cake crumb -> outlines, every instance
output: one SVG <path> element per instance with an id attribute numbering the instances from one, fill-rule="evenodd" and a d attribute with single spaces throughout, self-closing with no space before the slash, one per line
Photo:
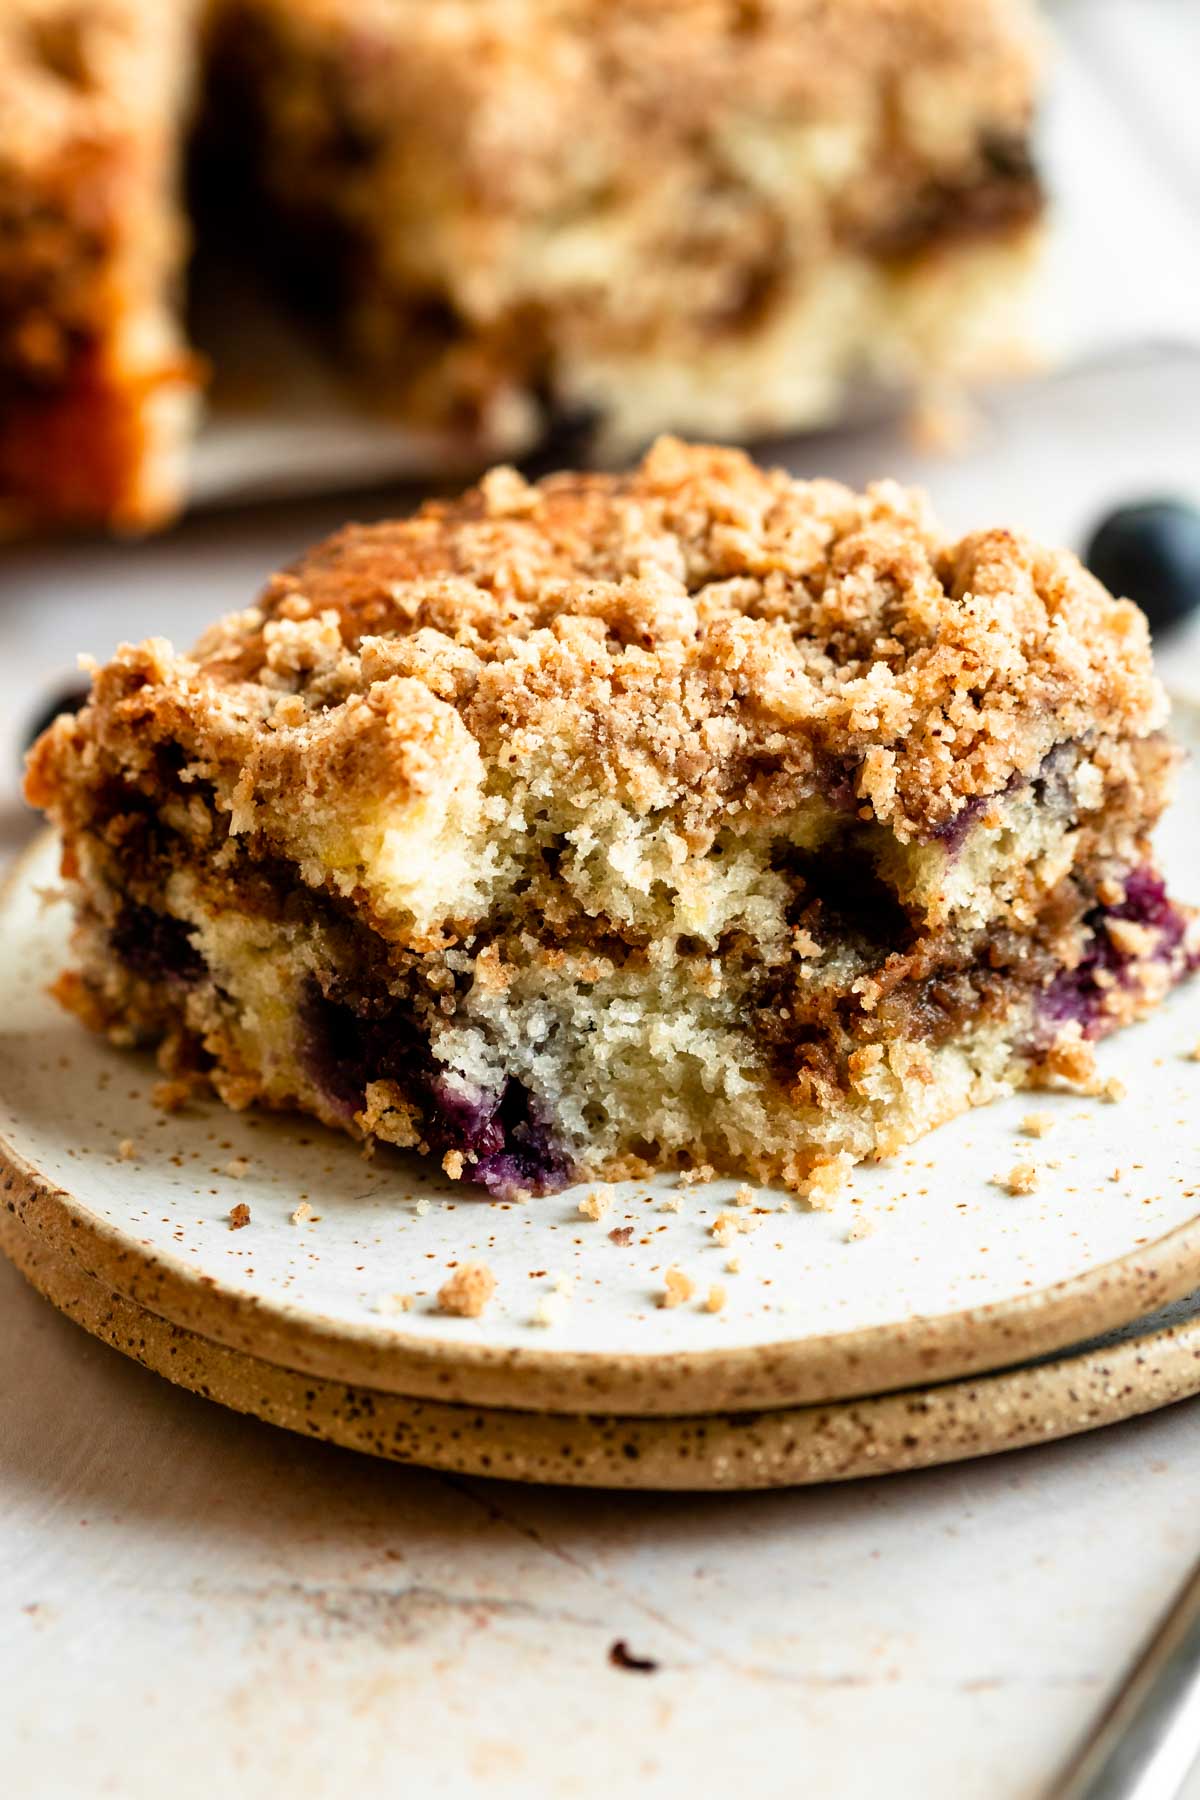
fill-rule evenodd
<path id="1" fill-rule="evenodd" d="M 242 1179 L 250 1169 L 250 1161 L 244 1157 L 235 1157 L 223 1166 L 225 1175 L 233 1179 Z"/>
<path id="2" fill-rule="evenodd" d="M 814 1210 L 829 1210 L 836 1196 L 844 1186 L 854 1159 L 847 1153 L 843 1151 L 829 1160 L 819 1164 L 811 1171 L 804 1184 L 803 1196 Z"/>
<path id="3" fill-rule="evenodd" d="M 392 1293 L 380 1297 L 375 1304 L 375 1310 L 382 1314 L 391 1315 L 410 1312 L 414 1304 L 414 1298 L 411 1294 L 403 1293 Z"/>
<path id="4" fill-rule="evenodd" d="M 740 1257 L 736 1255 L 732 1255 L 727 1258 L 724 1266 L 727 1273 L 736 1274 L 741 1272 L 742 1266 Z"/>
<path id="5" fill-rule="evenodd" d="M 422 1197 L 416 1203 L 415 1210 L 418 1216 L 426 1216 L 431 1210 L 431 1202 L 426 1198 Z"/>
<path id="6" fill-rule="evenodd" d="M 860 1215 L 853 1220 L 846 1232 L 845 1239 L 847 1243 L 861 1240 L 873 1235 L 877 1228 L 875 1221 L 867 1217 Z"/>
<path id="7" fill-rule="evenodd" d="M 229 1212 L 229 1226 L 231 1230 L 238 1230 L 250 1224 L 251 1214 L 249 1206 L 244 1203 L 238 1203 Z"/>
<path id="8" fill-rule="evenodd" d="M 1198 1041 L 1188 1053 L 1188 1059 L 1200 1062 L 1200 1041 Z"/>
<path id="9" fill-rule="evenodd" d="M 121 1140 L 117 1148 L 118 1159 L 125 1161 L 136 1160 L 139 1154 L 136 1142 L 131 1138 L 126 1137 Z"/>
<path id="10" fill-rule="evenodd" d="M 681 1171 L 679 1175 L 679 1183 L 684 1186 L 710 1183 L 715 1177 L 715 1171 L 712 1165 L 704 1163 L 692 1168 Z"/>
<path id="11" fill-rule="evenodd" d="M 1118 1077 L 1111 1077 L 1103 1083 L 1101 1090 L 1101 1098 L 1110 1103 L 1118 1103 L 1124 1100 L 1128 1094 L 1124 1083 Z"/>
<path id="12" fill-rule="evenodd" d="M 1054 1121 L 1053 1116 L 1044 1112 L 1032 1112 L 1025 1115 L 1021 1122 L 1021 1131 L 1024 1135 L 1038 1139 L 1044 1138 L 1053 1127 Z"/>
<path id="13" fill-rule="evenodd" d="M 294 1225 L 300 1225 L 316 1221 L 318 1217 L 315 1213 L 310 1203 L 302 1200 L 290 1214 L 290 1222 Z"/>
<path id="14" fill-rule="evenodd" d="M 734 1196 L 735 1204 L 740 1208 L 750 1207 L 754 1205 L 757 1197 L 755 1191 L 747 1183 L 741 1183 L 737 1189 Z"/>
<path id="15" fill-rule="evenodd" d="M 540 1296 L 532 1316 L 532 1323 L 544 1328 L 553 1328 L 561 1323 L 569 1310 L 570 1300 L 568 1291 L 558 1288 Z"/>
<path id="16" fill-rule="evenodd" d="M 613 1204 L 613 1197 L 610 1187 L 603 1185 L 592 1188 L 579 1202 L 578 1211 L 583 1217 L 599 1222 L 607 1213 Z"/>
<path id="17" fill-rule="evenodd" d="M 704 1303 L 704 1310 L 710 1313 L 720 1312 L 725 1306 L 727 1296 L 725 1287 L 721 1284 L 713 1283 L 709 1288 Z"/>
<path id="18" fill-rule="evenodd" d="M 1035 1165 L 1029 1163 L 1017 1164 L 1005 1175 L 996 1178 L 996 1185 L 1004 1187 L 1012 1196 L 1027 1195 L 1035 1191 L 1039 1182 L 1039 1172 Z"/>
<path id="19" fill-rule="evenodd" d="M 481 1316 L 496 1290 L 496 1280 L 489 1267 L 483 1262 L 475 1261 L 463 1264 L 453 1272 L 439 1290 L 437 1296 L 437 1309 L 445 1314 L 467 1318 L 476 1318 Z"/>
<path id="20" fill-rule="evenodd" d="M 682 1195 L 674 1195 L 664 1200 L 662 1209 L 678 1215 L 683 1213 L 685 1203 Z"/>
<path id="21" fill-rule="evenodd" d="M 156 1082 L 151 1091 L 151 1102 L 159 1110 L 169 1113 L 178 1112 L 186 1106 L 192 1095 L 192 1084 L 190 1080 L 182 1078 L 173 1078 Z"/>
<path id="22" fill-rule="evenodd" d="M 658 1302 L 659 1306 L 665 1309 L 675 1309 L 689 1300 L 695 1295 L 695 1283 L 685 1272 L 676 1266 L 671 1266 L 666 1270 L 664 1278 L 665 1289 Z"/>
<path id="23" fill-rule="evenodd" d="M 445 1153 L 442 1160 L 442 1168 L 449 1178 L 456 1181 L 461 1179 L 467 1161 L 462 1151 L 450 1150 Z"/>
<path id="24" fill-rule="evenodd" d="M 634 1233 L 633 1226 L 614 1227 L 608 1234 L 611 1242 L 620 1247 L 627 1247 L 632 1241 Z"/>

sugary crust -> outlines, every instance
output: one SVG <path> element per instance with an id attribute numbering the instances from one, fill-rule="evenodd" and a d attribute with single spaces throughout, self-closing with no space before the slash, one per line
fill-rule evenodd
<path id="1" fill-rule="evenodd" d="M 1108 594 L 1074 559 L 1000 528 L 946 540 L 919 495 L 882 482 L 860 496 L 837 484 L 760 471 L 742 454 L 665 439 L 626 477 L 558 475 L 535 486 L 500 468 L 458 503 L 429 503 L 412 519 L 344 530 L 269 584 L 259 608 L 224 620 L 185 658 L 161 642 L 125 649 L 98 678 L 92 707 L 44 741 L 33 761 L 31 797 L 46 804 L 82 746 L 150 775 L 158 746 L 174 743 L 247 826 L 321 807 L 324 796 L 423 794 L 443 803 L 468 766 L 550 770 L 559 791 L 581 805 L 612 794 L 641 816 L 675 807 L 683 834 L 700 840 L 730 821 L 772 820 L 812 794 L 837 792 L 902 838 L 930 839 L 975 797 L 998 794 L 1063 740 L 1143 738 L 1165 714 L 1142 613 Z"/>

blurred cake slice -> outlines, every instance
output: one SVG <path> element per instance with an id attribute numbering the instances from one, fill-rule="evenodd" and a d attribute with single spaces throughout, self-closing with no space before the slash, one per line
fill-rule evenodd
<path id="1" fill-rule="evenodd" d="M 546 434 L 610 459 L 641 449 L 662 429 L 742 440 L 830 423 L 860 387 L 902 389 L 995 371 L 1021 338 L 1020 301 L 1043 201 L 1030 150 L 1039 46 L 1025 0 L 550 0 L 217 0 L 211 53 L 213 138 L 225 141 L 228 173 L 217 200 L 256 171 L 263 203 L 253 242 L 270 241 L 290 299 L 317 309 L 407 418 L 471 431 L 488 452 L 526 451 Z"/>
<path id="2" fill-rule="evenodd" d="M 59 990 L 83 1019 L 123 1043 L 156 1042 L 170 1071 L 211 1083 L 229 1104 L 298 1108 L 356 1135 L 434 1154 L 451 1176 L 506 1198 L 601 1175 L 704 1164 L 817 1193 L 853 1161 L 886 1155 L 963 1109 L 1028 1084 L 1094 1085 L 1093 1041 L 1152 1009 L 1198 959 L 1197 920 L 1167 896 L 1149 842 L 1176 767 L 1143 616 L 1059 553 L 999 529 L 947 540 L 917 497 L 885 482 L 863 493 L 759 470 L 740 454 L 662 441 L 630 476 L 558 475 L 535 486 L 500 468 L 461 501 L 337 535 L 270 583 L 257 606 L 217 623 L 189 657 L 158 639 L 116 655 L 78 718 L 60 718 L 33 751 L 27 793 L 59 824 L 77 916 L 77 966 Z"/>
<path id="3" fill-rule="evenodd" d="M 172 514 L 181 493 L 181 455 L 190 427 L 195 367 L 184 346 L 176 310 L 186 234 L 178 197 L 178 167 L 193 65 L 193 4 L 181 0 L 7 0 L 0 8 L 0 530 L 69 522 L 144 529 Z"/>

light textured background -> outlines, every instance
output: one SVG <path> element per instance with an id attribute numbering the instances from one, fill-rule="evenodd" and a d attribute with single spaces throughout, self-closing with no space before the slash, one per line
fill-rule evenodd
<path id="1" fill-rule="evenodd" d="M 1037 1795 L 1199 1550 L 1200 1406 L 1192 1404 L 1094 1437 L 939 1472 L 821 1491 L 696 1501 L 526 1491 L 375 1465 L 226 1414 L 144 1373 L 66 1323 L 0 1264 L 0 1731 L 3 1792 L 44 1797 L 468 1795 L 718 1794 L 733 1785 L 757 1795 L 1000 1797 Z M 1097 125 L 1084 162 L 1131 183 L 1154 250 L 1113 225 L 1107 178 L 1095 178 L 1093 216 L 1071 221 L 1071 280 L 1096 309 L 1162 323 L 1104 348 L 1099 324 L 1084 368 L 988 403 L 965 457 L 943 464 L 918 457 L 899 431 L 806 444 L 795 467 L 859 478 L 885 470 L 926 483 L 951 525 L 1010 521 L 1070 542 L 1111 499 L 1175 489 L 1200 499 L 1200 354 L 1188 346 L 1200 242 L 1199 7 L 1191 0 L 1064 0 L 1068 78 Z M 117 639 L 164 630 L 184 642 L 221 606 L 242 604 L 266 570 L 352 510 L 337 500 L 197 519 L 152 545 L 8 551 L 0 568 L 0 843 L 25 835 L 12 776 L 21 724 L 79 647 L 105 655 Z M 1200 692 L 1200 626 L 1163 653 L 1170 678 Z M 649 1676 L 612 1669 L 606 1652 L 616 1637 L 661 1665 Z M 396 496 L 356 502 L 353 511 L 388 511 Z"/>

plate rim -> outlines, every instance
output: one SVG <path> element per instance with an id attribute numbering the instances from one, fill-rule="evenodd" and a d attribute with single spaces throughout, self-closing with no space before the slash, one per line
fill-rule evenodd
<path id="1" fill-rule="evenodd" d="M 919 1382 L 953 1380 L 1042 1357 L 1135 1320 L 1200 1286 L 1200 1212 L 1150 1243 L 1039 1289 L 952 1312 L 747 1346 L 675 1351 L 597 1351 L 548 1346 L 498 1346 L 457 1337 L 424 1338 L 384 1320 L 354 1323 L 233 1292 L 172 1254 L 139 1243 L 69 1190 L 50 1180 L 0 1134 L 0 1193 L 10 1214 L 95 1279 L 165 1320 L 271 1364 L 408 1397 L 511 1410 L 582 1414 L 601 1409 L 645 1418 L 814 1405 L 903 1389 Z M 21 896 L 32 865 L 52 849 L 55 833 L 38 833 L 0 882 L 0 924 Z"/>
<path id="2" fill-rule="evenodd" d="M 107 1288 L 0 1213 L 0 1249 L 41 1296 L 93 1336 L 176 1386 L 268 1424 L 378 1458 L 453 1474 L 614 1490 L 736 1492 L 822 1483 L 917 1471 L 1048 1443 L 1144 1415 L 1200 1394 L 1200 1317 L 1038 1363 L 872 1396 L 744 1414 L 724 1412 L 679 1416 L 557 1415 L 396 1395 L 278 1366 L 191 1332 Z"/>

